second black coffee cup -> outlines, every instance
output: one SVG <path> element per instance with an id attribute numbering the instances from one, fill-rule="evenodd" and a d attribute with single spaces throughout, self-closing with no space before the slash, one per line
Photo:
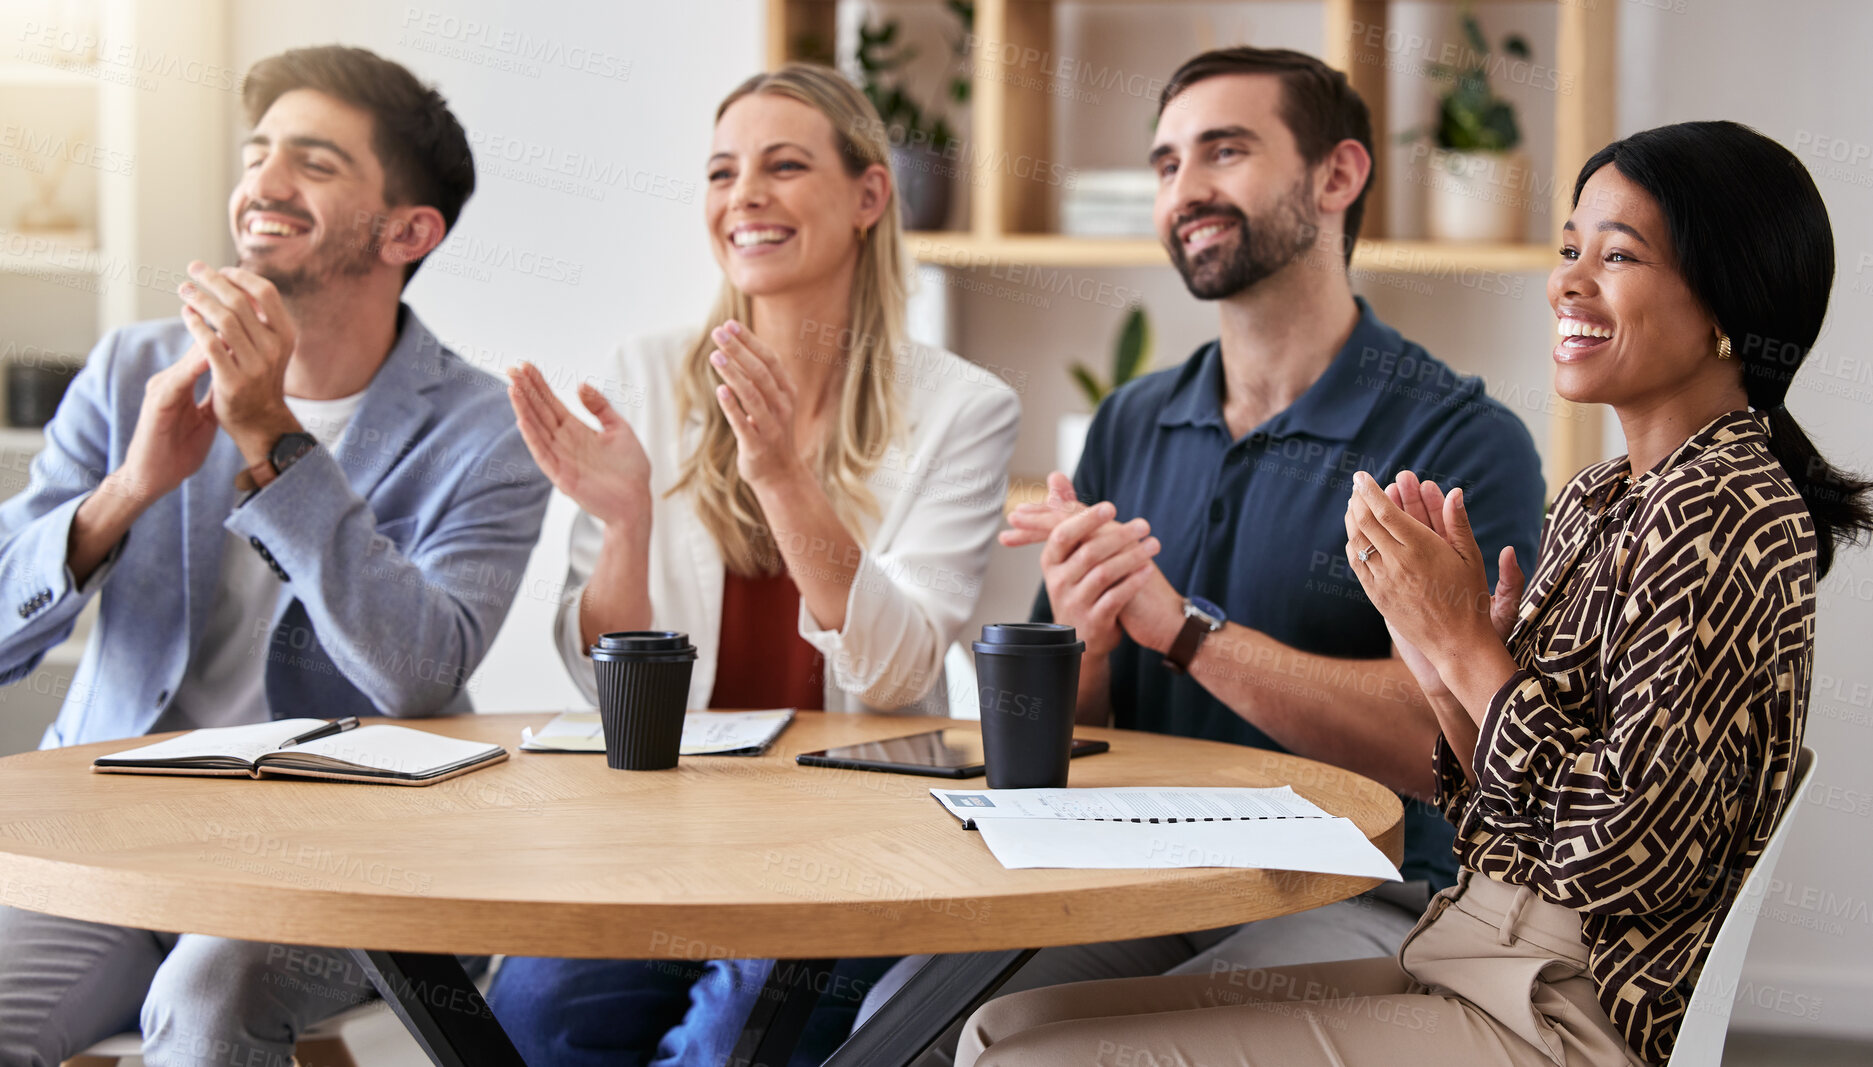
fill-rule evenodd
<path id="1" fill-rule="evenodd" d="M 985 624 L 981 638 L 973 643 L 978 686 L 987 785 L 991 788 L 1059 788 L 1067 785 L 1081 658 L 1086 646 L 1071 626 L 1043 623 Z"/>
<path id="2" fill-rule="evenodd" d="M 617 770 L 666 770 L 677 765 L 691 675 L 697 652 L 684 633 L 668 631 L 630 631 L 605 634 L 588 650 L 595 669 L 608 766 Z"/>

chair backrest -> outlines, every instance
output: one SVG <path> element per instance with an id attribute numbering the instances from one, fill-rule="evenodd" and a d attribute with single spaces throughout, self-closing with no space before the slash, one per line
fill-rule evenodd
<path id="1" fill-rule="evenodd" d="M 951 718 L 975 720 L 980 718 L 980 706 L 977 688 L 977 678 L 970 647 L 960 640 L 952 643 L 945 656 L 944 670 L 948 701 L 948 713 Z"/>
<path id="2" fill-rule="evenodd" d="M 1798 756 L 1784 809 L 1759 859 L 1747 877 L 1719 929 L 1682 1022 L 1670 1062 L 1671 1067 L 1719 1067 L 1730 1018 L 1748 945 L 1789 829 L 1811 783 L 1814 754 L 1805 746 Z"/>

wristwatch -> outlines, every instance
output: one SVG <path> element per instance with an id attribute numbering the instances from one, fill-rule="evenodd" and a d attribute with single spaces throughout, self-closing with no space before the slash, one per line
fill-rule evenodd
<path id="1" fill-rule="evenodd" d="M 311 434 L 299 431 L 291 431 L 281 435 L 271 448 L 266 458 L 243 471 L 236 479 L 237 488 L 255 490 L 263 488 L 300 459 L 318 447 L 318 442 Z"/>
<path id="2" fill-rule="evenodd" d="M 1161 661 L 1172 671 L 1182 674 L 1188 673 L 1189 667 L 1205 638 L 1223 627 L 1227 619 L 1221 607 L 1199 597 L 1186 597 L 1184 601 L 1184 625 Z"/>

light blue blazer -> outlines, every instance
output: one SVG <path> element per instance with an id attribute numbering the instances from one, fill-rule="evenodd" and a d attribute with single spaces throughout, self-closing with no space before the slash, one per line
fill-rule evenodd
<path id="1" fill-rule="evenodd" d="M 472 711 L 466 684 L 505 618 L 537 537 L 550 488 L 524 447 L 501 382 L 456 357 L 404 306 L 397 339 L 333 453 L 317 448 L 244 503 L 233 481 L 245 463 L 230 437 L 220 432 L 199 472 L 146 510 L 107 561 L 80 588 L 66 564 L 73 515 L 94 486 L 124 461 L 149 377 L 182 356 L 192 341 L 180 320 L 142 323 L 110 333 L 94 350 L 50 422 L 27 489 L 0 505 L 0 685 L 19 681 L 67 634 L 90 597 L 102 598 L 97 623 L 60 713 L 41 741 L 44 748 L 143 735 L 167 707 L 201 641 L 216 591 L 223 549 L 260 552 L 288 591 L 274 619 L 256 620 L 255 637 L 269 640 L 264 689 L 273 717 L 367 715 L 415 717 Z"/>

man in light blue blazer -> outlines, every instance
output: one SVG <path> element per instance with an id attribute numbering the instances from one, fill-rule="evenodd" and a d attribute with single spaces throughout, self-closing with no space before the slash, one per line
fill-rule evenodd
<path id="1" fill-rule="evenodd" d="M 295 716 L 428 716 L 472 711 L 467 683 L 505 617 L 538 533 L 550 486 L 525 451 L 501 383 L 447 351 L 400 298 L 410 274 L 441 241 L 475 185 L 467 138 L 441 98 L 399 66 L 362 50 L 332 47 L 293 51 L 257 63 L 243 90 L 253 134 L 242 147 L 243 173 L 228 206 L 240 266 L 190 265 L 179 319 L 116 330 L 95 348 L 48 428 L 28 489 L 0 506 L 0 682 L 26 677 L 96 596 L 100 613 L 70 693 L 42 748 Z M 289 1063 L 296 1034 L 372 991 L 344 953 L 114 927 L 0 908 L 0 1066 L 56 1064 L 109 1034 L 140 1026 L 150 1064 Z"/>

